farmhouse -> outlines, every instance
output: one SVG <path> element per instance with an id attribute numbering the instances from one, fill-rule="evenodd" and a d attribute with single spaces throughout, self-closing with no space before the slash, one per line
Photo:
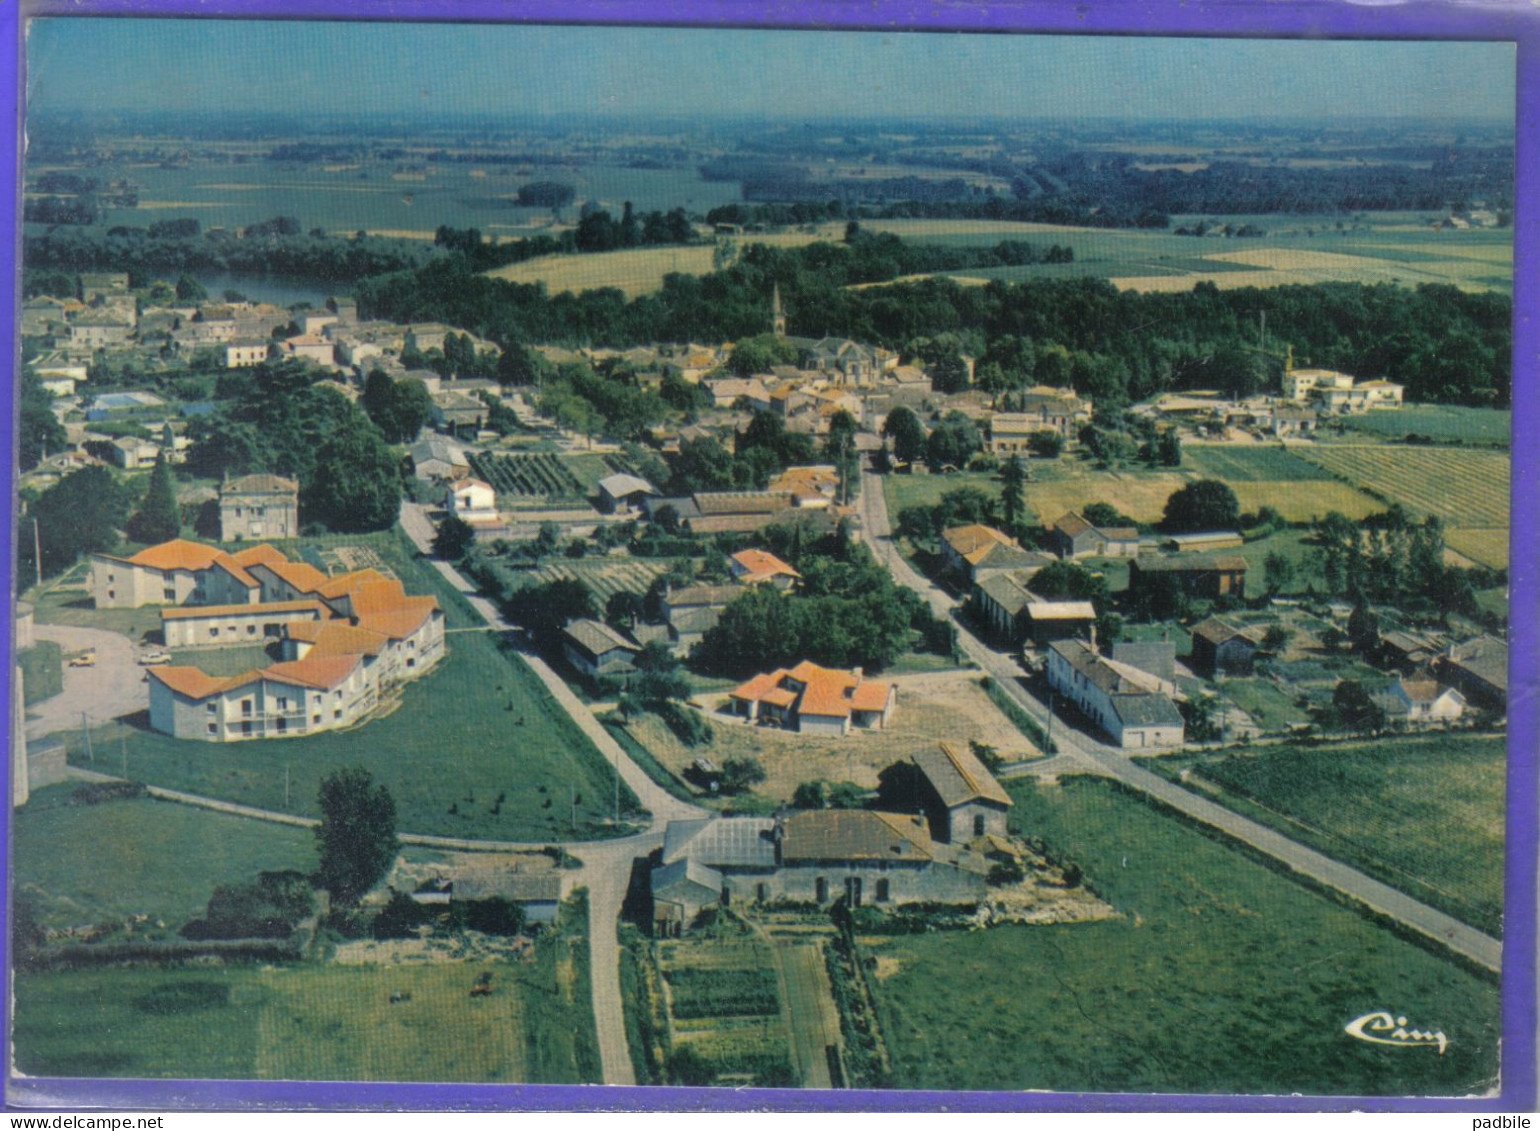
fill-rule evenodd
<path id="1" fill-rule="evenodd" d="M 769 552 L 757 549 L 746 549 L 729 556 L 729 569 L 734 580 L 744 585 L 768 584 L 782 591 L 787 591 L 793 588 L 801 578 L 801 574 L 788 564 Z"/>
<path id="2" fill-rule="evenodd" d="M 997 547 L 1014 546 L 1013 540 L 997 529 L 979 524 L 949 528 L 942 533 L 941 548 L 945 569 L 971 581 L 973 565 L 986 557 Z"/>
<path id="3" fill-rule="evenodd" d="M 1219 619 L 1211 617 L 1192 627 L 1190 667 L 1213 680 L 1222 677 L 1246 677 L 1253 674 L 1253 662 L 1258 645 L 1248 635 Z"/>
<path id="4" fill-rule="evenodd" d="M 805 660 L 791 669 L 780 669 L 754 677 L 729 693 L 729 711 L 749 721 L 809 734 L 848 735 L 851 729 L 882 729 L 890 719 L 896 702 L 896 688 L 891 683 L 867 680 L 859 668 L 848 671 L 824 668 Z"/>
<path id="5" fill-rule="evenodd" d="M 1224 596 L 1242 596 L 1248 563 L 1242 557 L 1230 556 L 1198 561 L 1192 561 L 1174 557 L 1140 556 L 1131 562 L 1128 589 L 1134 594 L 1162 585 L 1169 585 L 1191 596 L 1212 599 Z"/>
<path id="6" fill-rule="evenodd" d="M 640 508 L 646 499 L 660 495 L 659 490 L 644 478 L 627 474 L 614 474 L 599 480 L 598 485 L 600 510 L 606 513 L 628 513 Z"/>
<path id="7" fill-rule="evenodd" d="M 463 450 L 447 437 L 437 433 L 428 433 L 409 447 L 409 457 L 412 462 L 414 477 L 425 480 L 448 482 L 468 475 L 470 471 L 469 462 Z"/>
<path id="8" fill-rule="evenodd" d="M 194 667 L 179 666 L 150 669 L 150 726 L 178 738 L 218 742 L 312 734 L 352 725 L 364 719 L 385 694 L 404 681 L 416 678 L 434 666 L 445 653 L 443 616 L 433 596 L 408 597 L 397 582 L 378 582 L 365 571 L 335 579 L 354 600 L 343 602 L 341 592 L 325 603 L 324 611 L 337 614 L 339 603 L 351 611 L 338 614 L 345 620 L 305 617 L 284 620 L 281 647 L 286 660 L 232 677 L 212 677 Z M 204 608 L 201 623 L 223 633 L 228 629 L 236 632 L 235 644 L 255 637 L 260 617 L 289 615 L 255 612 L 261 605 L 222 614 Z"/>
<path id="9" fill-rule="evenodd" d="M 767 486 L 769 492 L 791 495 L 796 506 L 820 505 L 835 500 L 840 486 L 840 478 L 837 469 L 832 465 L 790 466 L 772 478 Z"/>
<path id="10" fill-rule="evenodd" d="M 973 599 L 978 612 L 998 637 L 1013 646 L 1026 641 L 1039 644 L 1062 639 L 1089 639 L 1096 617 L 1094 606 L 1089 601 L 1045 601 L 1029 591 L 1027 585 L 1028 571 L 991 573 L 977 582 L 973 590 Z"/>
<path id="11" fill-rule="evenodd" d="M 965 905 L 985 896 L 989 861 L 963 847 L 935 842 L 923 816 L 863 810 L 811 810 L 784 817 L 716 817 L 668 823 L 660 864 L 650 876 L 656 921 L 669 933 L 688 923 L 705 907 L 739 902 L 766 903 L 781 899 L 825 905 L 843 897 L 852 908 L 869 902 L 884 907 L 925 900 Z"/>
<path id="12" fill-rule="evenodd" d="M 335 347 L 332 341 L 317 334 L 302 334 L 279 342 L 279 349 L 283 357 L 307 360 L 328 367 L 335 365 Z"/>
<path id="13" fill-rule="evenodd" d="M 228 542 L 267 538 L 292 538 L 299 534 L 298 507 L 299 484 L 295 481 L 268 474 L 257 474 L 224 481 L 219 492 L 220 540 Z"/>
<path id="14" fill-rule="evenodd" d="M 482 428 L 489 407 L 477 398 L 461 391 L 449 390 L 432 395 L 434 424 L 439 430 L 456 436 L 462 429 L 478 430 Z"/>
<path id="15" fill-rule="evenodd" d="M 1468 702 L 1499 710 L 1506 709 L 1508 644 L 1500 639 L 1485 635 L 1463 643 L 1451 646 L 1436 662 L 1434 669 L 1438 676 L 1461 691 Z"/>
<path id="16" fill-rule="evenodd" d="M 933 840 L 943 843 L 964 844 L 985 836 L 1007 837 L 1007 816 L 1013 802 L 987 768 L 969 748 L 958 743 L 941 742 L 887 768 L 879 774 L 879 804 L 885 809 L 924 814 Z"/>
<path id="17" fill-rule="evenodd" d="M 700 642 L 704 635 L 719 622 L 721 614 L 728 604 L 745 591 L 735 584 L 719 586 L 688 586 L 666 592 L 662 599 L 662 612 L 672 647 L 676 654 L 683 654 Z"/>
<path id="18" fill-rule="evenodd" d="M 1118 746 L 1126 749 L 1179 748 L 1184 742 L 1184 721 L 1168 694 L 1175 688 L 1153 675 L 1098 654 L 1089 646 L 1078 641 L 1060 641 L 1050 645 L 1048 675 L 1050 686 L 1072 702 Z"/>
<path id="19" fill-rule="evenodd" d="M 225 347 L 225 365 L 227 369 L 254 367 L 260 365 L 268 360 L 272 345 L 266 341 L 241 340 L 228 343 Z"/>
<path id="20" fill-rule="evenodd" d="M 1429 670 L 1425 669 L 1410 676 L 1398 677 L 1377 699 L 1389 718 L 1402 721 L 1414 726 L 1453 722 L 1461 717 L 1467 704 L 1465 697 L 1455 688 L 1440 684 Z"/>
<path id="21" fill-rule="evenodd" d="M 629 674 L 635 670 L 632 662 L 641 650 L 639 646 L 617 630 L 601 622 L 587 619 L 580 619 L 568 623 L 563 632 L 563 654 L 574 668 L 591 678 Z"/>
<path id="22" fill-rule="evenodd" d="M 1070 560 L 1090 556 L 1113 557 L 1135 557 L 1139 551 L 1139 534 L 1137 529 L 1129 527 L 1096 527 L 1077 512 L 1067 512 L 1049 527 L 1053 550 L 1061 559 Z"/>
<path id="23" fill-rule="evenodd" d="M 1379 639 L 1379 660 L 1386 666 L 1407 674 L 1433 664 L 1439 655 L 1448 645 L 1448 641 L 1439 636 L 1400 630 L 1381 632 Z"/>

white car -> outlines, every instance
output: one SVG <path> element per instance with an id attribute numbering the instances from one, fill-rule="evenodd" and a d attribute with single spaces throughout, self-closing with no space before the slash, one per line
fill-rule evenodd
<path id="1" fill-rule="evenodd" d="M 172 661 L 171 653 L 161 650 L 156 650 L 142 653 L 138 659 L 138 663 L 145 666 L 168 664 Z"/>

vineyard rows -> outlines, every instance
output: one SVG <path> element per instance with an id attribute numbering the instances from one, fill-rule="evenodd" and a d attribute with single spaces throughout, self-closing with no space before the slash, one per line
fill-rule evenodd
<path id="1" fill-rule="evenodd" d="M 667 570 L 668 562 L 629 559 L 595 560 L 572 559 L 551 561 L 535 569 L 518 573 L 524 584 L 539 585 L 558 580 L 575 580 L 588 587 L 601 611 L 615 593 L 624 591 L 644 596 L 655 580 Z"/>
<path id="2" fill-rule="evenodd" d="M 1509 523 L 1510 460 L 1506 452 L 1368 445 L 1319 447 L 1307 452 L 1307 458 L 1332 473 L 1422 515 L 1435 515 L 1453 527 L 1506 528 Z"/>
<path id="3" fill-rule="evenodd" d="M 468 458 L 473 474 L 491 485 L 501 499 L 508 500 L 509 505 L 567 504 L 581 504 L 595 491 L 598 480 L 614 471 L 630 472 L 630 463 L 621 456 L 586 454 L 563 455 L 554 452 L 508 453 L 468 452 Z"/>

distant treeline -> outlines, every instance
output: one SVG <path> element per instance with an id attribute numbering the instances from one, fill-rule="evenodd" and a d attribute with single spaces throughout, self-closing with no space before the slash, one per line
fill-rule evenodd
<path id="1" fill-rule="evenodd" d="M 226 234 L 197 235 L 196 221 L 169 220 L 145 227 L 117 226 L 107 230 L 63 226 L 23 238 L 23 262 L 27 268 L 74 271 L 109 270 L 129 272 L 134 286 L 145 285 L 154 277 L 183 272 L 271 273 L 336 282 L 415 268 L 435 254 L 418 242 L 371 237 L 343 238 L 301 233 L 253 235 L 277 230 L 276 222 L 253 226 L 245 239 Z"/>
<path id="2" fill-rule="evenodd" d="M 1467 294 L 1453 287 L 1335 284 L 1221 291 L 1209 283 L 1175 295 L 1126 293 L 1099 279 L 1047 280 L 963 287 L 943 278 L 858 290 L 847 287 L 891 245 L 886 237 L 847 245 L 818 244 L 792 249 L 750 244 L 730 268 L 702 277 L 671 274 L 658 292 L 628 300 L 617 288 L 549 295 L 543 286 L 514 284 L 481 276 L 463 255 L 447 255 L 416 270 L 363 280 L 356 289 L 363 314 L 399 321 L 446 321 L 507 347 L 533 342 L 622 348 L 662 341 L 738 341 L 768 330 L 771 287 L 778 285 L 795 335 L 848 337 L 903 350 L 943 335 L 963 343 L 968 351 L 1023 370 L 1020 378 L 1074 386 L 1109 407 L 1168 389 L 1215 388 L 1218 351 L 1256 341 L 1258 317 L 1265 310 L 1270 343 L 1292 345 L 1297 362 L 1401 382 L 1409 400 L 1501 407 L 1509 403 L 1512 301 L 1500 293 Z"/>

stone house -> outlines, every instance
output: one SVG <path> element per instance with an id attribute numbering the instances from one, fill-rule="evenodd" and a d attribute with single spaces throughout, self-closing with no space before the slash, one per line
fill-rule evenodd
<path id="1" fill-rule="evenodd" d="M 1224 677 L 1239 678 L 1252 676 L 1254 669 L 1254 658 L 1259 646 L 1249 635 L 1217 618 L 1209 617 L 1191 629 L 1191 654 L 1189 663 L 1193 670 L 1212 679 Z"/>
<path id="2" fill-rule="evenodd" d="M 885 810 L 924 814 L 933 840 L 940 843 L 965 844 L 984 836 L 1006 837 L 1008 812 L 1014 804 L 991 772 L 966 745 L 942 741 L 884 769 L 879 775 L 878 804 Z"/>
<path id="3" fill-rule="evenodd" d="M 632 662 L 642 649 L 618 630 L 598 621 L 581 619 L 569 623 L 563 631 L 563 654 L 573 667 L 591 679 L 629 674 L 635 670 Z"/>
<path id="4" fill-rule="evenodd" d="M 1100 655 L 1081 641 L 1058 641 L 1049 646 L 1048 680 L 1052 688 L 1075 704 L 1085 716 L 1099 727 L 1113 744 L 1125 749 L 1175 748 L 1184 744 L 1184 720 L 1170 697 L 1171 685 L 1154 676 Z"/>
<path id="5" fill-rule="evenodd" d="M 219 493 L 220 540 L 227 542 L 269 538 L 274 539 L 293 538 L 299 534 L 298 496 L 300 487 L 296 481 L 269 474 L 256 474 L 222 482 Z"/>
<path id="6" fill-rule="evenodd" d="M 1088 556 L 1109 557 L 1135 557 L 1139 551 L 1139 532 L 1133 527 L 1096 527 L 1077 512 L 1069 512 L 1052 524 L 1049 531 L 1053 551 L 1064 561 Z"/>

